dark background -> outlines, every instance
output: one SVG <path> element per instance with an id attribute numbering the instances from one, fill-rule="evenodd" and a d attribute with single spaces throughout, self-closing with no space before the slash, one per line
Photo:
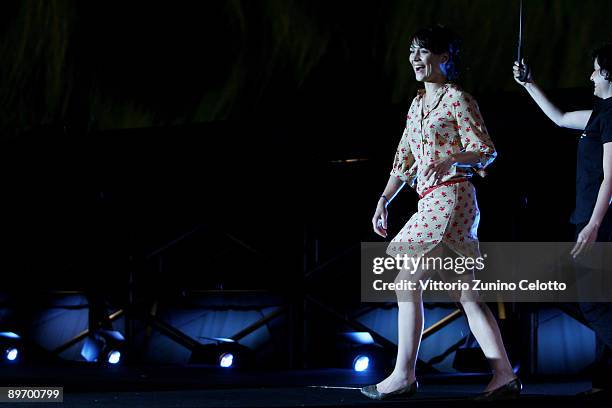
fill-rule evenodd
<path id="1" fill-rule="evenodd" d="M 369 221 L 380 190 L 384 187 L 394 151 L 401 134 L 406 110 L 417 88 L 408 61 L 408 38 L 418 27 L 436 22 L 450 25 L 465 38 L 459 83 L 477 97 L 500 156 L 481 185 L 482 240 L 557 239 L 572 208 L 575 138 L 572 133 L 554 128 L 512 80 L 510 68 L 515 54 L 518 2 L 459 1 L 311 2 L 270 0 L 266 1 L 171 2 L 24 1 L 3 3 L 0 37 L 0 120 L 4 193 L 3 239 L 26 253 L 52 252 L 58 267 L 72 263 L 92 236 L 107 236 L 127 254 L 150 251 L 196 224 L 206 223 L 232 232 L 262 251 L 294 239 L 299 254 L 304 224 L 338 244 L 376 239 L 369 231 Z M 525 1 L 526 52 L 539 83 L 565 108 L 588 108 L 591 102 L 589 49 L 608 38 L 606 19 L 612 6 L 606 1 Z M 391 228 L 402 226 L 416 199 L 405 192 L 392 208 Z M 346 165 L 332 161 L 356 158 L 364 160 Z"/>
<path id="2" fill-rule="evenodd" d="M 2 270 L 7 282 L 16 282 L 28 299 L 39 289 L 94 288 L 106 297 L 125 300 L 129 273 L 137 270 L 139 286 L 170 297 L 187 289 L 274 289 L 291 296 L 296 286 L 303 289 L 302 273 L 333 259 L 334 263 L 316 273 L 307 290 L 324 290 L 330 302 L 348 305 L 358 302 L 358 243 L 381 239 L 372 233 L 370 220 L 387 178 L 410 103 L 418 87 L 408 61 L 409 37 L 417 28 L 437 22 L 451 26 L 464 37 L 459 84 L 476 97 L 499 154 L 486 179 L 476 181 L 482 213 L 480 235 L 482 241 L 569 241 L 574 237 L 568 221 L 574 202 L 576 133 L 555 128 L 511 77 L 511 67 L 516 51 L 518 1 L 293 1 L 287 0 L 188 2 L 37 1 L 22 0 L 0 4 L 0 161 Z M 539 84 L 565 109 L 588 109 L 592 103 L 590 49 L 609 38 L 610 1 L 525 1 L 526 53 Z M 416 209 L 416 193 L 405 191 L 393 203 L 389 217 L 392 237 Z M 179 239 L 164 252 L 163 265 L 154 252 Z"/>

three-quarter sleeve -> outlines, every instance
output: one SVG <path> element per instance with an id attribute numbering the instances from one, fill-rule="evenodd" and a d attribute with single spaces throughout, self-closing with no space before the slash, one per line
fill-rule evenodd
<path id="1" fill-rule="evenodd" d="M 462 151 L 471 151 L 478 152 L 480 158 L 478 163 L 472 169 L 483 177 L 486 175 L 484 169 L 494 160 L 497 155 L 495 148 L 485 126 L 477 104 L 473 97 L 465 92 L 457 92 L 456 97 L 452 104 L 454 108 L 455 116 L 457 123 L 457 129 L 462 147 Z"/>
<path id="2" fill-rule="evenodd" d="M 417 172 L 417 164 L 411 150 L 409 143 L 409 127 L 406 126 L 396 152 L 393 163 L 392 169 L 390 174 L 398 178 L 409 185 L 414 188 L 416 182 Z"/>

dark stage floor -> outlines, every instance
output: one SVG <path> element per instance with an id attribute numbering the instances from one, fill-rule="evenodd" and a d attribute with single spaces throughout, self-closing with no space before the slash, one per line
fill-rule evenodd
<path id="1" fill-rule="evenodd" d="M 489 406 L 493 404 L 479 404 L 469 399 L 482 388 L 474 385 L 444 385 L 424 384 L 419 392 L 418 396 L 402 401 L 371 401 L 362 396 L 357 389 L 327 389 L 307 387 L 279 387 L 243 388 L 228 390 L 199 390 L 131 392 L 85 393 L 66 394 L 63 405 L 78 407 L 82 406 L 127 407 L 138 406 L 173 407 L 292 407 L 375 406 L 381 407 L 392 406 L 447 407 Z M 612 404 L 587 404 L 567 395 L 568 391 L 582 388 L 577 384 L 537 384 L 532 387 L 526 386 L 525 396 L 516 401 L 498 403 L 494 406 L 551 407 L 612 406 Z"/>
<path id="2" fill-rule="evenodd" d="M 248 372 L 235 372 L 204 367 L 118 367 L 111 369 L 78 366 L 66 368 L 48 367 L 21 367 L 0 370 L 2 385 L 62 385 L 65 391 L 63 406 L 72 407 L 268 407 L 393 406 L 446 407 L 490 406 L 551 407 L 612 407 L 612 402 L 586 402 L 578 399 L 573 395 L 590 387 L 590 383 L 585 380 L 551 380 L 526 383 L 520 400 L 493 404 L 478 404 L 470 400 L 485 386 L 486 378 L 478 376 L 450 377 L 425 375 L 420 378 L 421 387 L 417 396 L 403 401 L 371 401 L 359 394 L 358 387 L 384 379 L 384 373 L 355 373 L 351 370 L 338 369 Z M 21 403 L 14 406 L 58 406 L 58 404 L 31 404 Z"/>

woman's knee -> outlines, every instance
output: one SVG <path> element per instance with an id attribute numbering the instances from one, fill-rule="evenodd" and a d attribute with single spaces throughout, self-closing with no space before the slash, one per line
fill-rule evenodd
<path id="1" fill-rule="evenodd" d="M 482 310 L 487 307 L 485 303 L 481 301 L 477 293 L 467 293 L 463 292 L 460 297 L 459 301 L 466 313 L 470 311 L 478 311 Z"/>
<path id="2" fill-rule="evenodd" d="M 402 292 L 396 292 L 397 301 L 399 306 L 406 303 L 411 304 L 418 304 L 422 303 L 422 294 L 419 292 L 406 291 Z"/>
<path id="3" fill-rule="evenodd" d="M 409 280 L 403 279 L 398 275 L 394 281 L 395 287 L 395 291 L 398 302 L 408 302 L 417 303 L 422 302 L 422 291 L 418 285 L 411 285 L 407 282 L 411 282 L 413 280 L 407 279 Z"/>

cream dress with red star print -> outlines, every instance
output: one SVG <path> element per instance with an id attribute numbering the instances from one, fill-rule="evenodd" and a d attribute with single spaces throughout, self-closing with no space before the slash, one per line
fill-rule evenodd
<path id="1" fill-rule="evenodd" d="M 459 255 L 477 258 L 480 254 L 477 233 L 480 215 L 476 199 L 475 188 L 468 179 L 476 172 L 485 177 L 484 168 L 496 158 L 496 152 L 482 119 L 476 101 L 467 93 L 454 84 L 446 83 L 438 89 L 432 101 L 433 107 L 428 111 L 424 105 L 425 90 L 420 90 L 414 99 L 408 112 L 406 126 L 396 153 L 391 174 L 415 188 L 421 198 L 418 203 L 418 210 L 393 239 L 386 252 L 392 256 L 407 254 L 412 257 L 423 256 L 442 242 Z M 453 166 L 435 187 L 432 179 L 428 180 L 421 176 L 421 172 L 430 163 L 436 159 L 466 151 L 479 151 L 480 159 L 478 164 L 472 167 L 461 167 Z M 452 184 L 439 185 L 448 181 Z M 462 179 L 468 180 L 455 182 Z"/>

